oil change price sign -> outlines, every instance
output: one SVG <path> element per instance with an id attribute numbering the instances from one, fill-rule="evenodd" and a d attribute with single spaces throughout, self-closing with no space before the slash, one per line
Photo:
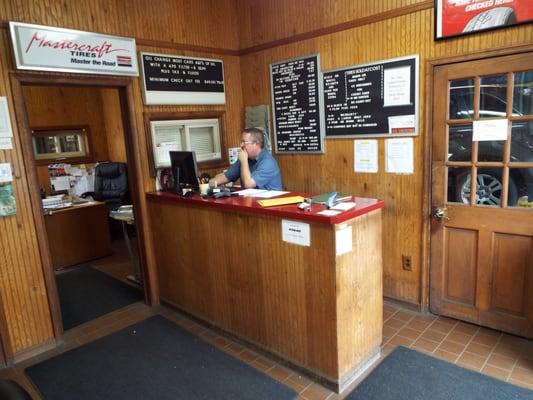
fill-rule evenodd
<path id="1" fill-rule="evenodd" d="M 305 57 L 270 64 L 272 99 L 273 107 L 276 153 L 323 153 L 323 128 L 322 109 L 319 55 Z"/>
<path id="2" fill-rule="evenodd" d="M 225 89 L 223 71 L 223 62 L 219 60 L 184 57 L 165 54 L 141 53 L 143 79 L 144 99 L 146 105 L 168 104 L 225 104 Z"/>

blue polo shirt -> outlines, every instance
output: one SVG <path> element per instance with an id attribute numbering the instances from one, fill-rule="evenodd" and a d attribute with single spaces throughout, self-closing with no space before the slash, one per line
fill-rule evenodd
<path id="1" fill-rule="evenodd" d="M 277 190 L 282 190 L 282 185 L 279 167 L 276 161 L 268 151 L 263 149 L 255 160 L 248 159 L 251 175 L 258 189 Z M 224 174 L 229 181 L 234 181 L 240 178 L 240 169 L 241 165 L 238 159 L 234 164 L 233 163 Z"/>

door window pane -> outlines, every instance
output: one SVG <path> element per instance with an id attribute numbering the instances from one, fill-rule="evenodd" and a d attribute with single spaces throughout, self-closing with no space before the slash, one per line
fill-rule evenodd
<path id="1" fill-rule="evenodd" d="M 497 168 L 479 168 L 477 172 L 476 184 L 475 203 L 479 205 L 496 206 L 500 205 L 503 186 L 502 187 L 501 169 Z M 448 167 L 448 202 L 455 202 L 468 204 L 470 202 L 471 190 L 471 169 L 468 167 Z"/>
<path id="2" fill-rule="evenodd" d="M 502 174 L 500 168 L 479 168 L 477 172 L 476 187 L 476 204 L 481 205 L 486 205 L 495 206 L 500 205 L 503 186 L 502 185 Z"/>
<path id="3" fill-rule="evenodd" d="M 448 167 L 448 182 L 447 201 L 450 202 L 466 203 L 467 205 L 470 201 L 470 175 L 471 169 L 468 167 Z"/>
<path id="4" fill-rule="evenodd" d="M 482 77 L 480 80 L 480 97 L 479 118 L 492 118 L 497 116 L 502 117 L 506 115 L 506 99 L 507 75 L 497 75 L 499 76 Z"/>
<path id="5" fill-rule="evenodd" d="M 526 72 L 519 72 L 514 74 L 513 104 L 513 115 L 533 115 L 533 71 L 528 71 Z"/>
<path id="6" fill-rule="evenodd" d="M 517 121 L 512 123 L 511 138 L 511 162 L 533 162 L 533 121 Z"/>
<path id="7" fill-rule="evenodd" d="M 472 155 L 472 124 L 465 125 L 449 126 L 448 161 L 471 161 Z"/>
<path id="8" fill-rule="evenodd" d="M 508 206 L 527 207 L 533 209 L 533 168 L 510 168 L 510 177 L 508 199 Z"/>
<path id="9" fill-rule="evenodd" d="M 471 119 L 473 116 L 474 79 L 465 79 L 463 80 L 456 80 L 450 81 L 450 94 L 449 115 L 449 119 Z"/>
<path id="10" fill-rule="evenodd" d="M 478 141 L 478 161 L 483 161 L 487 162 L 494 161 L 503 161 L 503 153 L 504 149 L 505 141 Z"/>

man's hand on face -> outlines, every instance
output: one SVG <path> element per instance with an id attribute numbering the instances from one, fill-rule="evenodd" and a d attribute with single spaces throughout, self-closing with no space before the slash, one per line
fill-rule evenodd
<path id="1" fill-rule="evenodd" d="M 248 162 L 248 154 L 246 150 L 245 146 L 242 146 L 240 151 L 238 155 L 238 158 L 241 163 Z"/>

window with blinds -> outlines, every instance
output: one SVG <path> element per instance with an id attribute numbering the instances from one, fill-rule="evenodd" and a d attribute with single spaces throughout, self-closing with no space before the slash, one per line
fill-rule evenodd
<path id="1" fill-rule="evenodd" d="M 194 119 L 192 120 L 172 120 L 150 121 L 155 168 L 162 168 L 170 167 L 170 161 L 169 152 L 182 150 L 189 151 L 195 151 L 197 162 L 216 160 L 221 159 L 219 119 Z"/>

